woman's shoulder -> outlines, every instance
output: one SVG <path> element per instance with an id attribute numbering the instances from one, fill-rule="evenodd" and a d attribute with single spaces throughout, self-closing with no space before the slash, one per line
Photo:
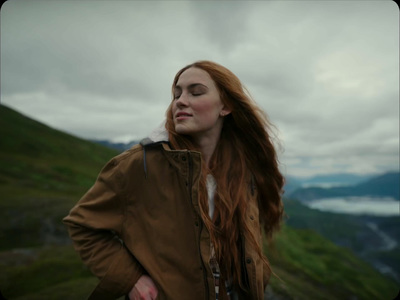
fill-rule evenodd
<path id="1" fill-rule="evenodd" d="M 143 159 L 143 147 L 141 144 L 137 144 L 124 151 L 118 155 L 112 158 L 112 161 L 114 161 L 118 163 L 123 162 L 127 162 L 131 160 L 139 160 Z"/>
<path id="2" fill-rule="evenodd" d="M 130 149 L 126 150 L 113 158 L 111 161 L 113 161 L 118 164 L 122 163 L 124 164 L 128 164 L 136 162 L 141 162 L 145 159 L 146 155 L 146 152 L 148 152 L 151 150 L 152 153 L 159 151 L 161 155 L 161 152 L 163 148 L 161 144 L 163 144 L 160 142 L 158 143 L 154 143 L 150 145 L 144 145 L 141 143 L 139 143 L 131 147 Z"/>

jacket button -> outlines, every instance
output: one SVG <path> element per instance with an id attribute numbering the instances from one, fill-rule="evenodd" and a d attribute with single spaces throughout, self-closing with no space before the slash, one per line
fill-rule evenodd
<path id="1" fill-rule="evenodd" d="M 247 258 L 246 261 L 247 264 L 250 264 L 251 262 L 251 258 Z"/>
<path id="2" fill-rule="evenodd" d="M 199 222 L 197 220 L 195 223 L 196 228 L 197 227 L 199 226 Z"/>
<path id="3" fill-rule="evenodd" d="M 181 157 L 182 161 L 186 161 L 186 157 L 184 156 Z"/>

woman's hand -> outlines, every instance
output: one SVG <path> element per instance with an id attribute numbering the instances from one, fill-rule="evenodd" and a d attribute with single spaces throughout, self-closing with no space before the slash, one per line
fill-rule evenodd
<path id="1" fill-rule="evenodd" d="M 158 294 L 158 291 L 153 281 L 150 277 L 146 275 L 142 275 L 139 279 L 135 285 L 131 290 L 128 295 L 130 300 L 155 300 Z"/>

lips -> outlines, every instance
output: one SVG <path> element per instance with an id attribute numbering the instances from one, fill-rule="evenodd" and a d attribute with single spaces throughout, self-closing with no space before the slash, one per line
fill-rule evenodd
<path id="1" fill-rule="evenodd" d="M 180 112 L 176 113 L 175 117 L 178 118 L 180 118 L 191 117 L 192 115 L 186 112 Z"/>

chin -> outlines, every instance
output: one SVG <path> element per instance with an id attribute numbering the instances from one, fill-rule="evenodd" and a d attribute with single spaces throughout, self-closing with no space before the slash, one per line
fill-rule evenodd
<path id="1" fill-rule="evenodd" d="M 193 131 L 187 128 L 187 127 L 180 124 L 176 124 L 178 125 L 175 125 L 175 129 L 176 133 L 183 135 L 189 135 L 194 132 Z"/>
<path id="2" fill-rule="evenodd" d="M 190 135 L 191 131 L 186 129 L 178 128 L 175 129 L 176 133 L 177 133 L 181 135 Z"/>

